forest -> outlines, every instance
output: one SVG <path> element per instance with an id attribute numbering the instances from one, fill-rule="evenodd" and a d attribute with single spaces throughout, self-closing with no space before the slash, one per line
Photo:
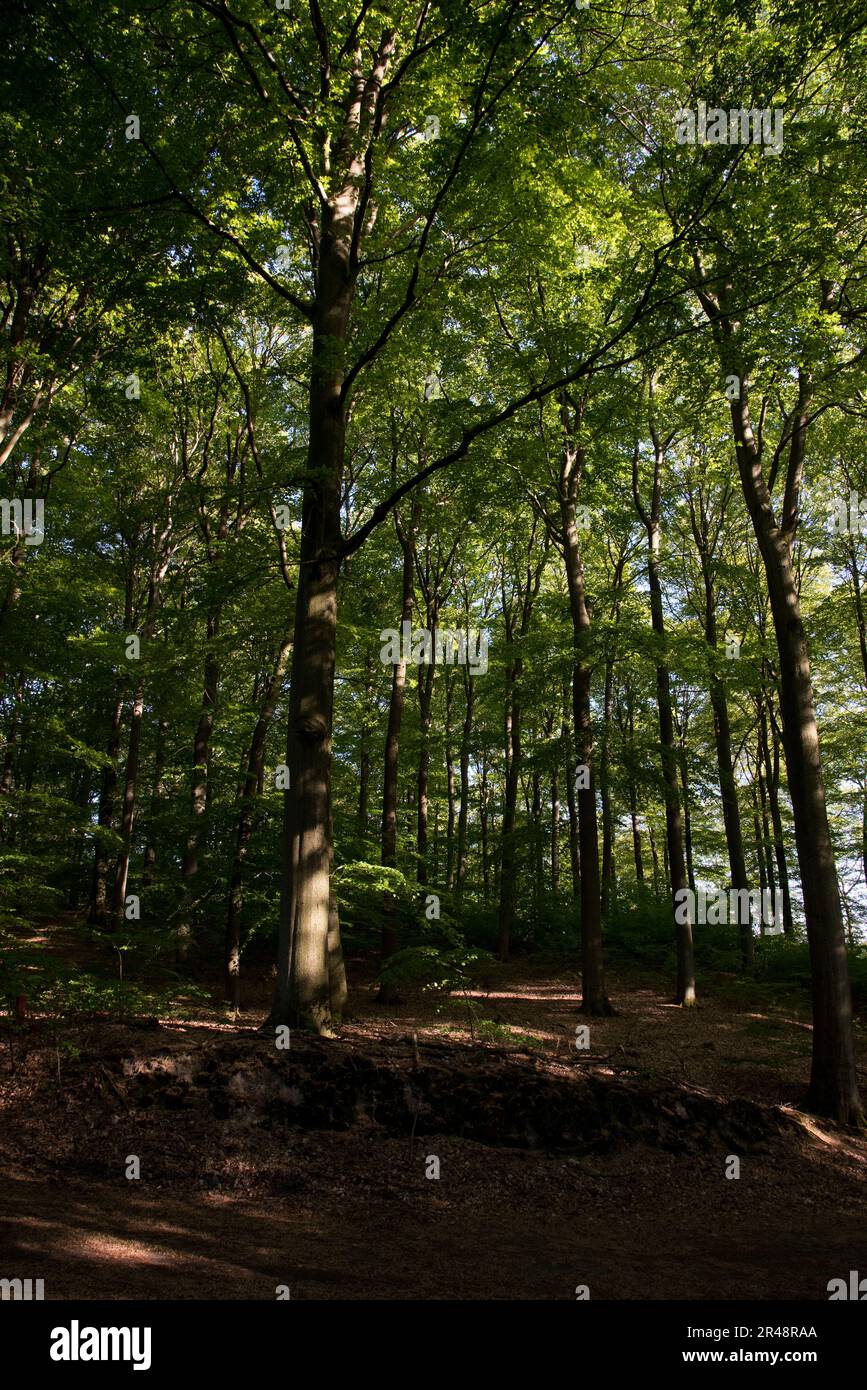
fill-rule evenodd
<path id="1" fill-rule="evenodd" d="M 145 0 L 10 0 L 3 17 L 0 116 L 0 1277 L 44 1282 L 47 1299 L 225 1299 L 866 1299 L 864 1083 L 867 1065 L 867 10 L 851 0 Z"/>

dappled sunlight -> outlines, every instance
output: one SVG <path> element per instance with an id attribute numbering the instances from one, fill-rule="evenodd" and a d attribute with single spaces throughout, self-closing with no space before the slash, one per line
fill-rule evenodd
<path id="1" fill-rule="evenodd" d="M 513 991 L 455 990 L 450 992 L 450 998 L 480 998 L 486 1000 L 498 1000 L 522 1002 L 567 1003 L 579 1003 L 582 998 L 580 991 L 573 993 L 560 991 L 556 993 L 552 990 L 531 990 Z"/>
<path id="2" fill-rule="evenodd" d="M 243 1024 L 232 1020 L 204 1019 L 200 1017 L 180 1018 L 176 1015 L 159 1018 L 160 1026 L 170 1032 L 204 1032 L 233 1034 L 241 1032 L 255 1033 L 257 1028 L 246 1023 L 250 1015 L 244 1015 Z"/>

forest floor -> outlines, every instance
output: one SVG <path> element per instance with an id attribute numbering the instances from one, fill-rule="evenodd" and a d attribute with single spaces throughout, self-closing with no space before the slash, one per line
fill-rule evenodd
<path id="1" fill-rule="evenodd" d="M 609 986 L 617 1016 L 589 1021 L 589 1048 L 575 1047 L 581 978 L 573 971 L 530 959 L 493 970 L 483 989 L 439 999 L 422 994 L 385 1010 L 362 963 L 350 961 L 350 1017 L 333 1041 L 293 1035 L 288 1051 L 260 1032 L 269 981 L 255 981 L 254 1006 L 233 1020 L 219 1004 L 198 1003 L 179 1017 L 54 1023 L 38 1018 L 0 1032 L 0 1276 L 43 1278 L 46 1299 L 274 1299 L 280 1285 L 295 1299 L 573 1299 L 580 1284 L 596 1299 L 827 1299 L 827 1281 L 867 1267 L 867 1138 L 805 1116 L 795 1109 L 809 1071 L 810 1028 L 806 1000 L 720 975 L 704 979 L 699 1009 L 672 1007 L 662 982 L 613 971 Z M 863 1068 L 867 1049 L 863 1022 L 856 1029 Z M 132 1154 L 141 1162 L 138 1180 L 126 1176 Z M 60 930 L 51 947 L 65 949 Z"/>

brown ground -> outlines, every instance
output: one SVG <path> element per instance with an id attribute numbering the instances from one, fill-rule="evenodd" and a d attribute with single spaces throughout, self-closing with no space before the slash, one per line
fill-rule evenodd
<path id="1" fill-rule="evenodd" d="M 576 1052 L 578 977 L 526 964 L 498 969 L 473 999 L 420 997 L 384 1014 L 358 967 L 351 1019 L 335 1042 L 294 1037 L 287 1053 L 254 1031 L 264 1012 L 252 1009 L 236 1023 L 215 1007 L 149 1028 L 106 1021 L 61 1030 L 35 1019 L 14 1042 L 0 1041 L 0 1276 L 44 1278 L 47 1298 L 273 1299 L 278 1285 L 288 1285 L 293 1299 L 572 1299 L 580 1283 L 596 1298 L 827 1299 L 827 1280 L 867 1266 L 867 1140 L 808 1119 L 794 1109 L 807 1074 L 810 1038 L 802 1001 L 769 1003 L 757 985 L 748 1002 L 730 979 L 712 980 L 695 1012 L 673 1008 L 660 991 L 622 979 L 612 993 L 618 1016 L 590 1023 L 590 1050 Z M 141 1179 L 124 1177 L 129 1153 L 141 1158 Z M 730 1154 L 740 1155 L 741 1178 L 724 1177 Z M 425 1178 L 428 1156 L 440 1160 L 440 1180 Z"/>

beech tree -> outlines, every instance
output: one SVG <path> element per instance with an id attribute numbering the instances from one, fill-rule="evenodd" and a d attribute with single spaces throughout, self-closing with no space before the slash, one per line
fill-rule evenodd
<path id="1" fill-rule="evenodd" d="M 859 947 L 867 858 L 863 699 L 867 686 L 860 438 L 864 420 L 863 144 L 856 114 L 864 24 L 846 8 L 827 16 L 798 3 L 771 17 L 648 2 L 624 12 L 530 0 L 267 7 L 249 0 L 193 0 L 153 10 L 102 0 L 85 10 L 15 11 L 7 94 L 0 404 L 5 529 L 0 544 L 0 806 L 4 883 L 29 883 L 39 903 L 82 913 L 122 951 L 125 932 L 153 930 L 187 973 L 214 954 L 230 1007 L 240 1008 L 245 954 L 278 945 L 269 1021 L 331 1035 L 347 999 L 340 911 L 352 949 L 378 958 L 381 1004 L 395 1003 L 402 967 L 436 959 L 448 979 L 482 949 L 506 957 L 561 938 L 581 959 L 581 1011 L 610 1013 L 606 937 L 662 924 L 676 950 L 676 1002 L 700 1001 L 705 922 L 680 921 L 675 905 L 712 887 L 780 889 L 782 949 L 810 951 L 814 1020 L 810 1105 L 845 1122 L 860 1119 L 847 961 Z M 742 917 L 718 928 L 744 974 L 778 947 Z M 485 667 L 436 655 L 437 629 L 487 636 Z M 390 659 L 382 634 L 417 624 L 431 645 Z M 41 542 L 18 523 L 26 502 L 49 504 Z"/>

